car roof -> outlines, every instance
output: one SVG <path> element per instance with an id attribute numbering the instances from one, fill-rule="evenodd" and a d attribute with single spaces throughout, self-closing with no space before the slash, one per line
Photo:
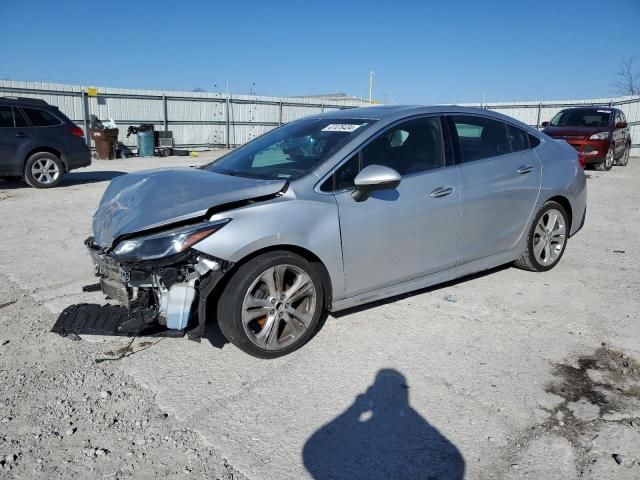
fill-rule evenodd
<path id="1" fill-rule="evenodd" d="M 326 112 L 305 118 L 308 119 L 362 119 L 376 120 L 385 123 L 389 123 L 416 115 L 435 114 L 452 114 L 450 113 L 480 115 L 493 118 L 497 120 L 511 122 L 529 130 L 532 130 L 529 126 L 513 118 L 497 112 L 483 108 L 475 107 L 469 107 L 454 105 L 436 105 L 432 106 L 410 105 L 395 105 L 391 106 L 381 106 L 350 108 Z"/>
<path id="2" fill-rule="evenodd" d="M 391 106 L 381 106 L 350 108 L 334 111 L 327 112 L 313 116 L 313 118 L 342 118 L 382 120 L 393 118 L 419 114 L 440 113 L 459 113 L 488 114 L 495 113 L 486 109 L 475 107 L 466 107 L 454 105 L 437 105 L 433 106 L 411 105 L 395 105 Z"/>
<path id="3" fill-rule="evenodd" d="M 19 105 L 35 105 L 43 107 L 50 107 L 52 106 L 42 99 L 31 98 L 27 97 L 12 97 L 2 96 L 0 99 L 0 103 L 4 104 Z"/>

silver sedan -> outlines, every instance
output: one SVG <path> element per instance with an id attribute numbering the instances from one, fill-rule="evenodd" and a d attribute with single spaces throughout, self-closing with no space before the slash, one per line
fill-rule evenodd
<path id="1" fill-rule="evenodd" d="M 485 110 L 459 107 L 392 106 L 335 111 L 291 122 L 266 134 L 204 167 L 155 170 L 117 177 L 107 189 L 92 222 L 94 235 L 86 240 L 104 293 L 128 306 L 129 319 L 118 328 L 136 333 L 152 327 L 200 338 L 206 321 L 216 321 L 227 340 L 251 355 L 268 358 L 284 355 L 302 346 L 313 336 L 325 314 L 415 290 L 508 263 L 537 273 L 549 270 L 560 261 L 569 238 L 583 226 L 586 212 L 586 181 L 575 150 L 509 117 Z"/>

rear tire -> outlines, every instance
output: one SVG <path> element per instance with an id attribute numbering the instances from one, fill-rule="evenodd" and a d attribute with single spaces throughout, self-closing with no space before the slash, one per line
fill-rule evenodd
<path id="1" fill-rule="evenodd" d="M 549 201 L 540 209 L 534 218 L 527 236 L 526 247 L 520 258 L 514 262 L 515 266 L 528 271 L 543 272 L 552 269 L 562 258 L 567 242 L 570 227 L 567 214 L 563 206 L 554 201 Z"/>
<path id="2" fill-rule="evenodd" d="M 37 152 L 27 159 L 25 166 L 24 178 L 27 184 L 35 188 L 52 188 L 58 186 L 62 180 L 64 173 L 64 167 L 60 159 L 54 154 L 47 152 Z"/>
<path id="3" fill-rule="evenodd" d="M 276 358 L 290 353 L 301 347 L 313 337 L 317 329 L 324 310 L 324 290 L 321 277 L 315 264 L 296 254 L 288 251 L 273 251 L 258 256 L 241 265 L 233 275 L 224 289 L 218 301 L 217 314 L 218 325 L 224 336 L 234 345 L 250 355 L 260 358 Z"/>
<path id="4" fill-rule="evenodd" d="M 615 151 L 613 146 L 611 144 L 608 151 L 604 161 L 595 165 L 595 169 L 598 171 L 610 171 L 614 164 Z"/>

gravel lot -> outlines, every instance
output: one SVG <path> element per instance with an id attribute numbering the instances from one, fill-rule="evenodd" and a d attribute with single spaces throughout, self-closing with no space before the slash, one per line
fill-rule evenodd
<path id="1" fill-rule="evenodd" d="M 640 467 L 640 159 L 632 158 L 628 167 L 603 173 L 589 172 L 589 204 L 585 228 L 570 241 L 559 267 L 542 275 L 505 267 L 443 286 L 329 317 L 321 332 L 298 353 L 265 362 L 248 356 L 223 341 L 214 326 L 200 344 L 184 339 L 138 339 L 87 337 L 77 342 L 48 332 L 59 314 L 69 304 L 105 301 L 98 293 L 81 293 L 81 286 L 93 282 L 92 267 L 82 241 L 90 234 L 91 216 L 109 180 L 120 173 L 159 166 L 201 164 L 220 154 L 212 151 L 197 158 L 134 159 L 94 162 L 94 166 L 71 173 L 60 188 L 47 191 L 28 188 L 21 183 L 0 181 L 0 478 L 212 478 L 229 479 L 370 478 L 639 479 Z M 119 361 L 101 361 L 120 352 L 128 354 Z"/>

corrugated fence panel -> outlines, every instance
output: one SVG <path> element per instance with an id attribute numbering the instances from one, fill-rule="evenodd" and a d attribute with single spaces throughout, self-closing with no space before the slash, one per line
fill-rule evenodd
<path id="1" fill-rule="evenodd" d="M 308 98 L 231 95 L 231 108 L 227 114 L 227 94 L 203 92 L 186 92 L 98 87 L 98 97 L 86 97 L 87 86 L 71 85 L 42 82 L 31 82 L 0 80 L 0 94 L 8 96 L 25 96 L 42 99 L 58 107 L 71 119 L 84 127 L 85 102 L 90 114 L 94 114 L 102 120 L 114 119 L 120 130 L 120 141 L 135 147 L 135 137 L 125 138 L 127 128 L 130 124 L 143 123 L 154 123 L 156 130 L 163 130 L 165 119 L 169 130 L 174 133 L 174 144 L 179 145 L 240 145 L 270 130 L 281 122 L 286 123 L 306 116 L 347 107 L 367 106 L 366 102 L 351 99 L 339 100 L 329 100 Z M 517 119 L 531 126 L 549 120 L 563 108 L 584 104 L 615 105 L 624 112 L 630 125 L 634 148 L 640 148 L 640 97 L 608 98 L 552 101 L 501 102 L 488 105 L 466 104 L 494 110 Z"/>
<path id="2" fill-rule="evenodd" d="M 283 124 L 306 116 L 318 114 L 322 112 L 322 107 L 319 106 L 317 107 L 297 106 L 287 105 L 283 105 Z"/>
<path id="3" fill-rule="evenodd" d="M 181 100 L 173 99 L 167 99 L 167 116 L 170 121 L 190 122 L 211 121 L 226 122 L 226 102 L 198 101 Z"/>

